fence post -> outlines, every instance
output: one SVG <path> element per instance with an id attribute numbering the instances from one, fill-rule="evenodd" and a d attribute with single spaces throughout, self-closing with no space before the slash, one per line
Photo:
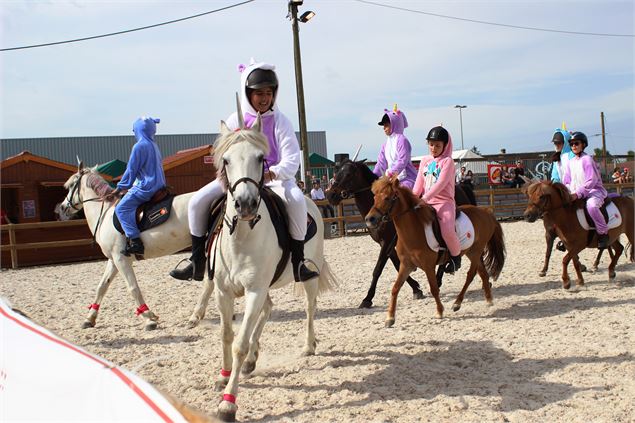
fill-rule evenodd
<path id="1" fill-rule="evenodd" d="M 344 214 L 343 202 L 338 203 L 338 228 L 339 236 L 341 237 L 345 236 Z"/>
<path id="2" fill-rule="evenodd" d="M 9 235 L 9 244 L 11 248 L 10 252 L 12 267 L 12 269 L 17 269 L 18 267 L 18 261 L 16 243 L 15 231 L 12 224 L 9 224 L 9 231 L 8 229 Z"/>
<path id="3" fill-rule="evenodd" d="M 494 192 L 491 186 L 490 185 L 489 192 L 489 199 L 490 207 L 493 214 L 494 212 Z"/>

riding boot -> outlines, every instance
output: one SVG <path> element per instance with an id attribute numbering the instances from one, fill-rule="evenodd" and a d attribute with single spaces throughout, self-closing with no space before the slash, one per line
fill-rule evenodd
<path id="1" fill-rule="evenodd" d="M 605 249 L 609 247 L 609 239 L 608 234 L 598 234 L 598 249 Z"/>
<path id="2" fill-rule="evenodd" d="M 190 263 L 184 269 L 175 269 L 170 272 L 171 277 L 181 280 L 191 280 L 202 281 L 204 277 L 206 260 L 205 251 L 205 245 L 207 238 L 206 236 L 199 237 L 197 236 L 191 235 L 192 243 L 192 254 L 190 258 Z"/>
<path id="3" fill-rule="evenodd" d="M 291 261 L 293 269 L 294 278 L 296 282 L 304 282 L 316 277 L 320 275 L 318 272 L 309 270 L 304 264 L 304 242 L 302 241 L 291 239 Z"/>
<path id="4" fill-rule="evenodd" d="M 140 255 L 144 255 L 144 247 L 143 243 L 139 237 L 131 239 L 127 238 L 126 247 L 120 252 L 126 256 L 130 256 L 131 254 Z"/>
<path id="5" fill-rule="evenodd" d="M 453 274 L 458 270 L 460 269 L 461 265 L 461 256 L 459 255 L 457 256 L 450 256 L 450 260 L 446 263 L 444 271 L 445 271 L 445 273 Z"/>

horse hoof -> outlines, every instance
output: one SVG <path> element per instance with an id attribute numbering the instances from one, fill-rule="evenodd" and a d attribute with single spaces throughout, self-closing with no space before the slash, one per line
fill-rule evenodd
<path id="1" fill-rule="evenodd" d="M 609 282 L 614 279 L 616 278 L 616 272 L 614 271 L 610 271 L 609 274 Z"/>
<path id="2" fill-rule="evenodd" d="M 256 366 L 256 362 L 254 361 L 245 361 L 242 366 L 241 369 L 241 374 L 245 375 L 249 375 L 250 374 L 255 370 Z"/>
<path id="3" fill-rule="evenodd" d="M 82 329 L 91 328 L 95 327 L 95 322 L 92 322 L 87 320 L 85 321 L 84 321 L 82 325 Z"/>
<path id="4" fill-rule="evenodd" d="M 388 318 L 385 322 L 385 327 L 388 328 L 392 327 L 394 324 L 395 323 L 395 319 L 393 318 L 389 319 Z"/>
<path id="5" fill-rule="evenodd" d="M 313 356 L 315 355 L 315 350 L 310 349 L 306 348 L 307 349 L 304 349 L 301 355 L 302 356 L 304 357 Z"/>
<path id="6" fill-rule="evenodd" d="M 186 324 L 189 329 L 195 328 L 199 323 L 200 321 L 197 319 L 189 319 Z"/>
<path id="7" fill-rule="evenodd" d="M 219 410 L 218 413 L 218 419 L 223 422 L 235 422 L 236 420 L 236 411 L 235 409 L 233 410 Z"/>
<path id="8" fill-rule="evenodd" d="M 158 325 L 157 322 L 153 321 L 151 321 L 145 325 L 145 330 L 148 331 L 154 330 L 157 329 Z"/>
<path id="9" fill-rule="evenodd" d="M 541 271 L 538 273 L 539 277 L 545 277 L 546 275 L 546 271 Z"/>
<path id="10" fill-rule="evenodd" d="M 416 300 L 420 300 L 425 298 L 425 296 L 421 290 L 416 290 L 418 291 L 413 292 L 413 299 Z"/>
<path id="11" fill-rule="evenodd" d="M 455 303 L 452 308 L 453 311 L 456 312 L 460 310 L 461 306 L 461 304 L 457 303 Z"/>
<path id="12" fill-rule="evenodd" d="M 358 308 L 362 309 L 365 308 L 367 309 L 372 308 L 372 301 L 367 300 L 363 300 L 359 306 Z"/>

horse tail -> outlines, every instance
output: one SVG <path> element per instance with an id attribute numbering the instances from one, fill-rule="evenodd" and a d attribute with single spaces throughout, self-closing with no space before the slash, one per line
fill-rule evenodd
<path id="1" fill-rule="evenodd" d="M 633 243 L 632 243 L 629 241 L 626 247 L 626 251 L 629 251 L 630 248 L 630 260 L 631 262 L 635 262 L 634 250 L 635 250 Z"/>
<path id="2" fill-rule="evenodd" d="M 494 215 L 490 213 L 491 218 L 495 226 L 494 228 L 494 232 L 490 239 L 488 240 L 483 259 L 487 272 L 496 282 L 501 272 L 505 262 L 506 253 L 503 230 L 500 224 L 496 219 Z"/>

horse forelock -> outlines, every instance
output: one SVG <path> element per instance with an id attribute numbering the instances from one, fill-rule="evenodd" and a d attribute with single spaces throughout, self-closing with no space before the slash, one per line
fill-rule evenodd
<path id="1" fill-rule="evenodd" d="M 263 133 L 249 129 L 242 129 L 231 132 L 219 134 L 214 144 L 214 164 L 219 171 L 222 171 L 223 167 L 223 155 L 234 145 L 243 142 L 247 142 L 263 152 L 265 155 L 269 153 L 269 145 L 268 140 Z"/>

